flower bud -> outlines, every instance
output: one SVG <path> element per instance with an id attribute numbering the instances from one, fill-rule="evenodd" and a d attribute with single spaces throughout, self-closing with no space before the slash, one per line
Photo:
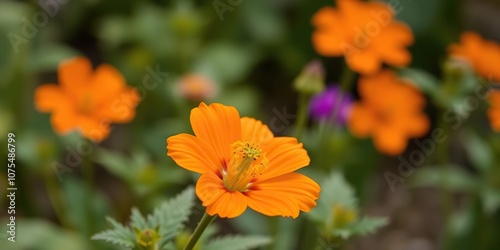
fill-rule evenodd
<path id="1" fill-rule="evenodd" d="M 298 77 L 294 81 L 294 89 L 301 93 L 312 95 L 321 92 L 325 87 L 325 74 L 323 66 L 319 61 L 315 60 L 306 65 Z"/>
<path id="2" fill-rule="evenodd" d="M 216 90 L 215 85 L 212 80 L 205 76 L 197 74 L 189 74 L 182 77 L 181 78 L 178 86 L 180 94 L 182 97 L 192 101 L 203 101 L 211 98 L 215 96 Z"/>
<path id="3" fill-rule="evenodd" d="M 333 206 L 332 211 L 332 217 L 333 221 L 332 222 L 333 228 L 338 229 L 344 228 L 353 222 L 357 219 L 357 213 L 355 209 L 345 207 L 341 205 L 337 204 Z"/>
<path id="4" fill-rule="evenodd" d="M 139 229 L 135 228 L 136 239 L 137 245 L 141 250 L 148 250 L 157 249 L 157 244 L 161 238 L 158 231 L 159 227 L 154 228 L 156 229 L 145 229 L 141 231 Z"/>

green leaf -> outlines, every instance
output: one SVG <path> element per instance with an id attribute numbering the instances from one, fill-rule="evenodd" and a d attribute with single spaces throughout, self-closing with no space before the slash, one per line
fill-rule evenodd
<path id="1" fill-rule="evenodd" d="M 128 158 L 121 154 L 100 148 L 97 152 L 96 156 L 94 159 L 95 161 L 103 166 L 109 171 L 115 175 L 129 182 L 132 181 L 137 174 L 136 168 L 133 167 L 131 162 Z"/>
<path id="2" fill-rule="evenodd" d="M 492 215 L 497 211 L 500 206 L 500 192 L 492 187 L 486 186 L 481 190 L 480 195 L 481 196 L 484 210 L 487 214 Z"/>
<path id="3" fill-rule="evenodd" d="M 260 55 L 250 48 L 246 48 L 229 43 L 223 42 L 216 42 L 207 47 L 201 54 L 197 56 L 198 60 L 195 64 L 194 71 L 197 72 L 203 73 L 212 77 L 217 82 L 221 84 L 233 83 L 244 78 L 251 68 L 252 65 L 256 62 Z"/>
<path id="4" fill-rule="evenodd" d="M 487 141 L 482 138 L 476 133 L 471 130 L 463 134 L 462 137 L 463 144 L 466 151 L 467 155 L 470 160 L 483 174 L 487 174 L 486 171 L 493 168 L 494 162 L 494 153 L 491 146 L 489 145 Z"/>
<path id="5" fill-rule="evenodd" d="M 189 187 L 175 197 L 164 203 L 160 207 L 155 209 L 152 214 L 148 215 L 146 219 L 136 208 L 132 208 L 130 219 L 130 227 L 126 227 L 111 218 L 106 218 L 113 228 L 97 234 L 92 237 L 93 240 L 103 240 L 123 247 L 132 248 L 136 245 L 136 239 L 137 237 L 132 228 L 138 232 L 142 232 L 147 229 L 157 231 L 158 229 L 161 238 L 158 244 L 160 249 L 164 248 L 178 233 L 188 219 L 194 204 L 194 191 L 193 187 Z"/>
<path id="6" fill-rule="evenodd" d="M 86 243 L 88 240 L 73 230 L 66 230 L 48 221 L 39 219 L 28 219 L 16 216 L 16 235 L 15 242 L 12 242 L 7 239 L 12 236 L 7 233 L 7 229 L 6 224 L 10 223 L 7 217 L 1 219 L 0 224 L 4 225 L 0 234 L 0 249 L 11 250 L 24 250 L 28 249 L 45 250 L 63 249 L 80 250 L 86 249 Z"/>
<path id="7" fill-rule="evenodd" d="M 165 203 L 159 208 L 155 209 L 152 216 L 148 216 L 148 221 L 150 225 L 152 225 L 159 222 L 160 230 L 160 234 L 162 238 L 159 245 L 161 249 L 169 241 L 174 238 L 179 230 L 183 228 L 184 224 L 188 219 L 191 213 L 191 211 L 194 205 L 194 190 L 191 186 L 181 193 L 174 198 L 169 201 Z"/>
<path id="8" fill-rule="evenodd" d="M 400 77 L 409 79 L 410 83 L 414 85 L 424 92 L 430 95 L 433 99 L 441 96 L 441 92 L 439 82 L 437 78 L 430 74 L 424 71 L 417 69 L 409 68 L 405 68 L 398 71 Z"/>
<path id="9" fill-rule="evenodd" d="M 354 190 L 347 182 L 344 178 L 342 174 L 337 172 L 332 172 L 332 174 L 324 180 L 320 186 L 322 187 L 320 198 L 318 201 L 318 206 L 311 211 L 308 215 L 314 220 L 325 224 L 325 219 L 331 218 L 331 212 L 334 205 L 337 204 L 347 208 L 355 208 L 358 202 L 355 196 Z"/>
<path id="10" fill-rule="evenodd" d="M 37 50 L 30 61 L 29 68 L 33 71 L 56 70 L 58 66 L 61 62 L 70 58 L 78 55 L 77 51 L 65 45 L 54 44 L 52 45 L 47 45 L 44 47 Z"/>
<path id="11" fill-rule="evenodd" d="M 142 229 L 153 228 L 155 227 L 153 226 L 151 226 L 137 208 L 133 207 L 131 211 L 132 211 L 130 218 L 130 224 L 132 228 Z"/>
<path id="12" fill-rule="evenodd" d="M 445 166 L 437 166 L 425 168 L 416 171 L 411 180 L 410 186 L 415 187 L 432 186 L 437 187 L 441 187 L 451 191 L 467 192 L 471 192 L 477 189 L 479 184 L 477 179 L 469 173 L 468 173 L 458 166 L 450 164 Z"/>
<path id="13" fill-rule="evenodd" d="M 251 249 L 267 245 L 271 242 L 271 238 L 264 236 L 241 236 L 235 235 L 237 236 L 226 236 L 215 239 L 209 242 L 204 248 L 206 250 L 244 250 Z"/>
<path id="14" fill-rule="evenodd" d="M 135 246 L 135 234 L 128 228 L 117 222 L 113 218 L 107 217 L 106 220 L 112 225 L 113 229 L 107 230 L 92 236 L 91 240 L 101 240 L 117 245 L 131 249 Z"/>
<path id="15" fill-rule="evenodd" d="M 366 216 L 352 224 L 345 229 L 338 230 L 338 234 L 345 239 L 349 238 L 352 235 L 365 235 L 370 234 L 374 232 L 381 227 L 382 227 L 388 224 L 389 220 L 387 218 L 383 217 L 374 217 Z"/>

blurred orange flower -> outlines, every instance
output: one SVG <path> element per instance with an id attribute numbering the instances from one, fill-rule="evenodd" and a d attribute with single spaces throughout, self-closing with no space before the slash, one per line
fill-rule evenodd
<path id="1" fill-rule="evenodd" d="M 205 76 L 198 74 L 189 74 L 185 75 L 180 79 L 178 87 L 179 87 L 180 95 L 185 98 L 194 101 L 202 101 L 211 98 L 215 95 L 216 90 L 215 85 L 212 80 Z"/>
<path id="2" fill-rule="evenodd" d="M 297 139 L 289 137 L 275 137 L 268 127 L 260 121 L 246 117 L 240 118 L 238 111 L 233 107 L 220 104 L 212 104 L 208 106 L 202 102 L 199 107 L 192 109 L 190 119 L 192 128 L 196 136 L 188 134 L 181 134 L 169 137 L 167 141 L 167 154 L 180 166 L 188 170 L 201 174 L 196 186 L 196 193 L 206 208 L 207 214 L 231 218 L 239 216 L 246 210 L 247 206 L 263 214 L 270 216 L 289 216 L 296 218 L 301 210 L 307 212 L 314 208 L 319 197 L 320 188 L 318 184 L 311 179 L 294 171 L 308 165 L 310 160 L 302 144 L 297 142 Z"/>
<path id="3" fill-rule="evenodd" d="M 494 42 L 485 40 L 478 34 L 474 32 L 465 32 L 461 35 L 460 44 L 453 44 L 449 46 L 449 51 L 452 56 L 463 58 L 469 61 L 476 72 L 480 75 L 490 80 L 500 81 L 500 46 Z"/>
<path id="4" fill-rule="evenodd" d="M 494 131 L 499 132 L 500 132 L 500 91 L 494 91 L 489 95 L 490 109 L 488 110 L 488 114 L 490 121 L 491 125 Z"/>
<path id="5" fill-rule="evenodd" d="M 348 124 L 351 131 L 357 137 L 365 137 L 372 136 L 376 147 L 379 151 L 387 154 L 394 155 L 402 153 L 405 149 L 409 138 L 423 136 L 428 130 L 430 125 L 427 116 L 422 112 L 425 105 L 425 100 L 420 91 L 413 86 L 400 79 L 391 71 L 386 70 L 375 75 L 367 77 L 362 77 L 359 82 L 359 92 L 361 100 L 353 105 L 351 115 L 348 120 Z"/>
<path id="6" fill-rule="evenodd" d="M 50 112 L 52 126 L 57 133 L 64 134 L 76 129 L 86 138 L 98 142 L 106 138 L 110 131 L 110 123 L 125 123 L 131 121 L 135 115 L 135 108 L 140 100 L 139 94 L 135 88 L 127 87 L 124 77 L 113 67 L 109 65 L 101 65 L 94 72 L 88 59 L 81 57 L 76 57 L 62 63 L 59 67 L 58 72 L 59 86 L 55 84 L 45 84 L 38 87 L 35 92 L 35 106 L 41 112 Z"/>
<path id="7" fill-rule="evenodd" d="M 390 65 L 399 67 L 408 65 L 411 61 L 411 56 L 406 47 L 413 43 L 413 35 L 410 28 L 406 25 L 400 22 L 395 21 L 394 16 L 394 10 L 387 4 L 380 2 L 364 2 L 356 0 L 337 0 L 337 8 L 329 7 L 325 7 L 318 11 L 313 17 L 312 22 L 316 29 L 313 35 L 312 40 L 315 50 L 320 54 L 324 56 L 345 56 L 348 66 L 353 70 L 362 74 L 374 74 L 380 70 L 382 63 L 386 63 Z"/>

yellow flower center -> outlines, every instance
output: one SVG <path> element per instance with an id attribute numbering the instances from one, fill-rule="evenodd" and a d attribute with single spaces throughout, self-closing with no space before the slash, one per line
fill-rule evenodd
<path id="1" fill-rule="evenodd" d="M 225 171 L 223 171 L 223 182 L 225 187 L 229 190 L 242 192 L 247 191 L 250 186 L 252 181 L 256 176 L 261 175 L 262 171 L 267 167 L 268 162 L 265 151 L 264 154 L 259 146 L 259 145 L 246 141 L 247 142 L 237 141 L 231 145 L 231 157 Z"/>

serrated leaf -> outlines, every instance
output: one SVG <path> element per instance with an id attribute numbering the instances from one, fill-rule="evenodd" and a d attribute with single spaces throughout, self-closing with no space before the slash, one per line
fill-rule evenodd
<path id="1" fill-rule="evenodd" d="M 375 217 L 365 216 L 345 229 L 339 230 L 339 235 L 344 238 L 348 238 L 352 235 L 365 235 L 370 234 L 374 232 L 381 227 L 382 227 L 388 224 L 389 220 L 387 218 L 383 217 Z"/>
<path id="2" fill-rule="evenodd" d="M 268 245 L 271 241 L 270 237 L 262 236 L 241 236 L 235 235 L 237 236 L 226 236 L 214 239 L 207 244 L 204 248 L 206 250 L 245 250 L 263 246 Z"/>
<path id="3" fill-rule="evenodd" d="M 155 209 L 152 214 L 148 215 L 147 219 L 140 213 L 138 209 L 133 208 L 130 217 L 131 227 L 141 232 L 147 229 L 154 230 L 158 230 L 161 237 L 160 241 L 158 245 L 161 250 L 165 247 L 184 225 L 184 224 L 188 219 L 194 204 L 194 191 L 193 187 L 189 187 L 175 197 L 164 203 L 160 207 Z M 113 228 L 97 234 L 92 237 L 93 240 L 103 240 L 118 245 L 129 248 L 133 248 L 135 245 L 136 235 L 130 227 L 126 227 L 110 217 L 106 218 Z"/>
<path id="4" fill-rule="evenodd" d="M 152 216 L 148 217 L 148 220 L 150 225 L 155 222 L 159 222 L 160 228 L 160 234 L 162 238 L 159 245 L 161 249 L 167 242 L 171 240 L 184 225 L 184 224 L 188 219 L 191 213 L 191 211 L 194 205 L 194 190 L 191 186 L 181 193 L 174 198 L 165 203 L 159 208 L 155 209 Z"/>
<path id="5" fill-rule="evenodd" d="M 113 219 L 114 218 L 106 217 L 107 221 L 112 225 L 113 229 L 107 230 L 92 236 L 91 240 L 103 240 L 107 242 L 131 249 L 135 246 L 135 236 L 132 231 Z"/>
<path id="6" fill-rule="evenodd" d="M 331 218 L 331 212 L 334 205 L 337 204 L 347 208 L 355 208 L 357 205 L 357 199 L 355 196 L 354 190 L 347 182 L 341 173 L 333 172 L 324 180 L 321 185 L 322 189 L 321 191 L 320 198 L 318 201 L 318 206 L 311 211 L 308 215 L 318 222 L 324 223 L 326 219 Z"/>
<path id="7" fill-rule="evenodd" d="M 149 225 L 147 221 L 137 208 L 133 207 L 132 210 L 130 218 L 130 224 L 132 228 L 143 229 L 155 227 L 150 225 Z"/>

